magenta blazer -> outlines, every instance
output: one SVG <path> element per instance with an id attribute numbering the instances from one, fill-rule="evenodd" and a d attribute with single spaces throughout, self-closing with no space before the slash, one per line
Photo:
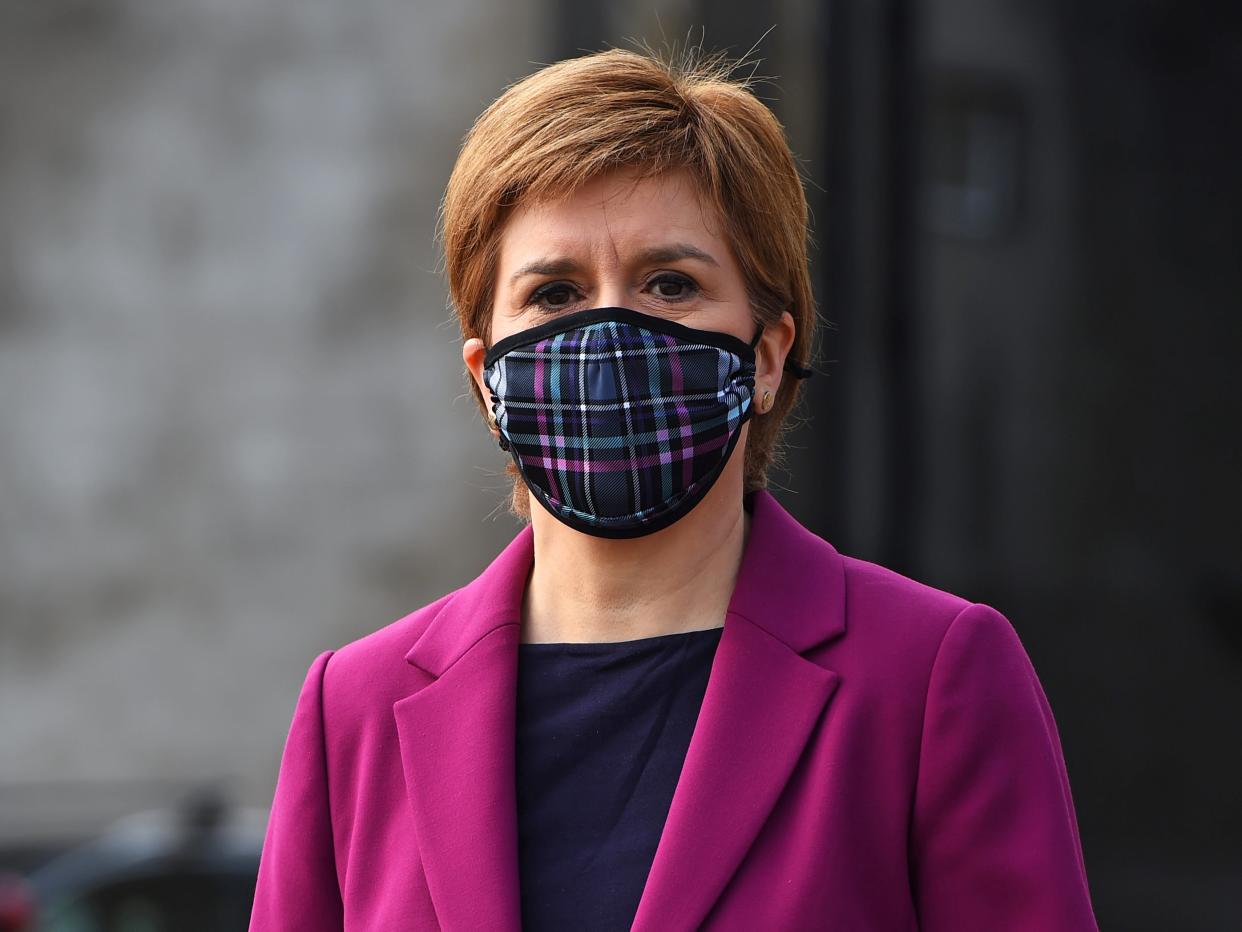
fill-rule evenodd
<path id="1" fill-rule="evenodd" d="M 637 932 L 812 930 L 855 932 L 1081 932 L 1096 930 L 1067 774 L 1052 711 L 1021 642 L 1004 615 L 839 552 L 796 522 L 766 491 L 751 496 L 752 525 L 700 713 L 633 925 Z M 533 559 L 532 531 L 526 526 L 477 579 L 421 610 L 313 661 L 300 692 L 280 766 L 258 877 L 251 932 L 328 932 L 332 930 L 519 930 L 520 922 L 515 799 L 515 683 L 522 593 Z"/>

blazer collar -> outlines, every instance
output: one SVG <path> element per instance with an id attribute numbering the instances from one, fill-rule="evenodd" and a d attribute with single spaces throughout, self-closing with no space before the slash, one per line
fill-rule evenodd
<path id="1" fill-rule="evenodd" d="M 633 927 L 636 931 L 698 927 L 714 905 L 763 825 L 836 688 L 839 674 L 803 656 L 845 632 L 844 562 L 832 546 L 801 526 L 765 489 L 747 495 L 751 527 L 700 711 Z M 442 928 L 520 929 L 515 778 L 515 695 L 522 596 L 533 564 L 533 532 L 526 526 L 475 580 L 456 592 L 443 606 L 405 657 L 430 677 L 421 688 L 393 704 L 403 766 L 427 883 Z"/>

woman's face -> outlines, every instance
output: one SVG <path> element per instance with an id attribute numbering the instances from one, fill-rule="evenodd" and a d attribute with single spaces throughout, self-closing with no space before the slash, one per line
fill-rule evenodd
<path id="1" fill-rule="evenodd" d="M 620 170 L 597 178 L 562 200 L 518 208 L 508 220 L 501 234 L 490 335 L 490 344 L 568 312 L 598 307 L 624 307 L 674 320 L 690 327 L 728 333 L 749 344 L 756 331 L 743 277 L 715 211 L 699 200 L 693 179 L 682 170 L 642 179 L 632 170 Z M 783 363 L 794 339 L 794 321 L 788 310 L 779 322 L 766 328 L 756 352 L 756 393 L 778 390 Z M 481 367 L 486 348 L 480 339 L 470 339 L 463 348 L 463 358 L 486 398 Z"/>
<path id="2" fill-rule="evenodd" d="M 491 329 L 491 343 L 570 311 L 596 307 L 624 307 L 675 320 L 690 327 L 726 332 L 749 343 L 756 329 L 748 303 L 744 279 L 716 217 L 698 199 L 693 181 L 683 171 L 642 180 L 631 171 L 603 175 L 563 200 L 516 210 L 501 234 Z"/>

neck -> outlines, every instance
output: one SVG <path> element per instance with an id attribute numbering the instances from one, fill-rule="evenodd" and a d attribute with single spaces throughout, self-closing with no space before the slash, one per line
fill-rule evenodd
<path id="1" fill-rule="evenodd" d="M 564 526 L 532 500 L 535 563 L 523 600 L 522 642 L 596 642 L 629 640 L 722 626 L 742 557 L 750 521 L 742 506 L 741 477 L 728 470 L 692 511 L 669 527 L 647 536 L 620 540 L 595 537 Z"/>

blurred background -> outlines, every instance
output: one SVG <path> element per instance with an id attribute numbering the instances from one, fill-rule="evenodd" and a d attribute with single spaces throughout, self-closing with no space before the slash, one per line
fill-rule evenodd
<path id="1" fill-rule="evenodd" d="M 816 378 L 773 491 L 799 519 L 843 550 L 1003 610 L 1021 635 L 1058 719 L 1100 928 L 1139 931 L 1242 929 L 1242 465 L 1240 461 L 1242 296 L 1242 4 L 1159 0 L 736 0 L 630 3 L 575 0 L 46 0 L 0 4 L 0 873 L 0 929 L 41 908 L 47 929 L 244 929 L 266 814 L 297 690 L 315 655 L 369 633 L 472 578 L 519 529 L 507 513 L 503 461 L 470 401 L 433 236 L 437 205 L 463 133 L 503 87 L 547 62 L 605 47 L 696 43 L 758 58 L 759 92 L 783 121 L 804 170 L 815 218 L 815 272 L 825 329 Z"/>

